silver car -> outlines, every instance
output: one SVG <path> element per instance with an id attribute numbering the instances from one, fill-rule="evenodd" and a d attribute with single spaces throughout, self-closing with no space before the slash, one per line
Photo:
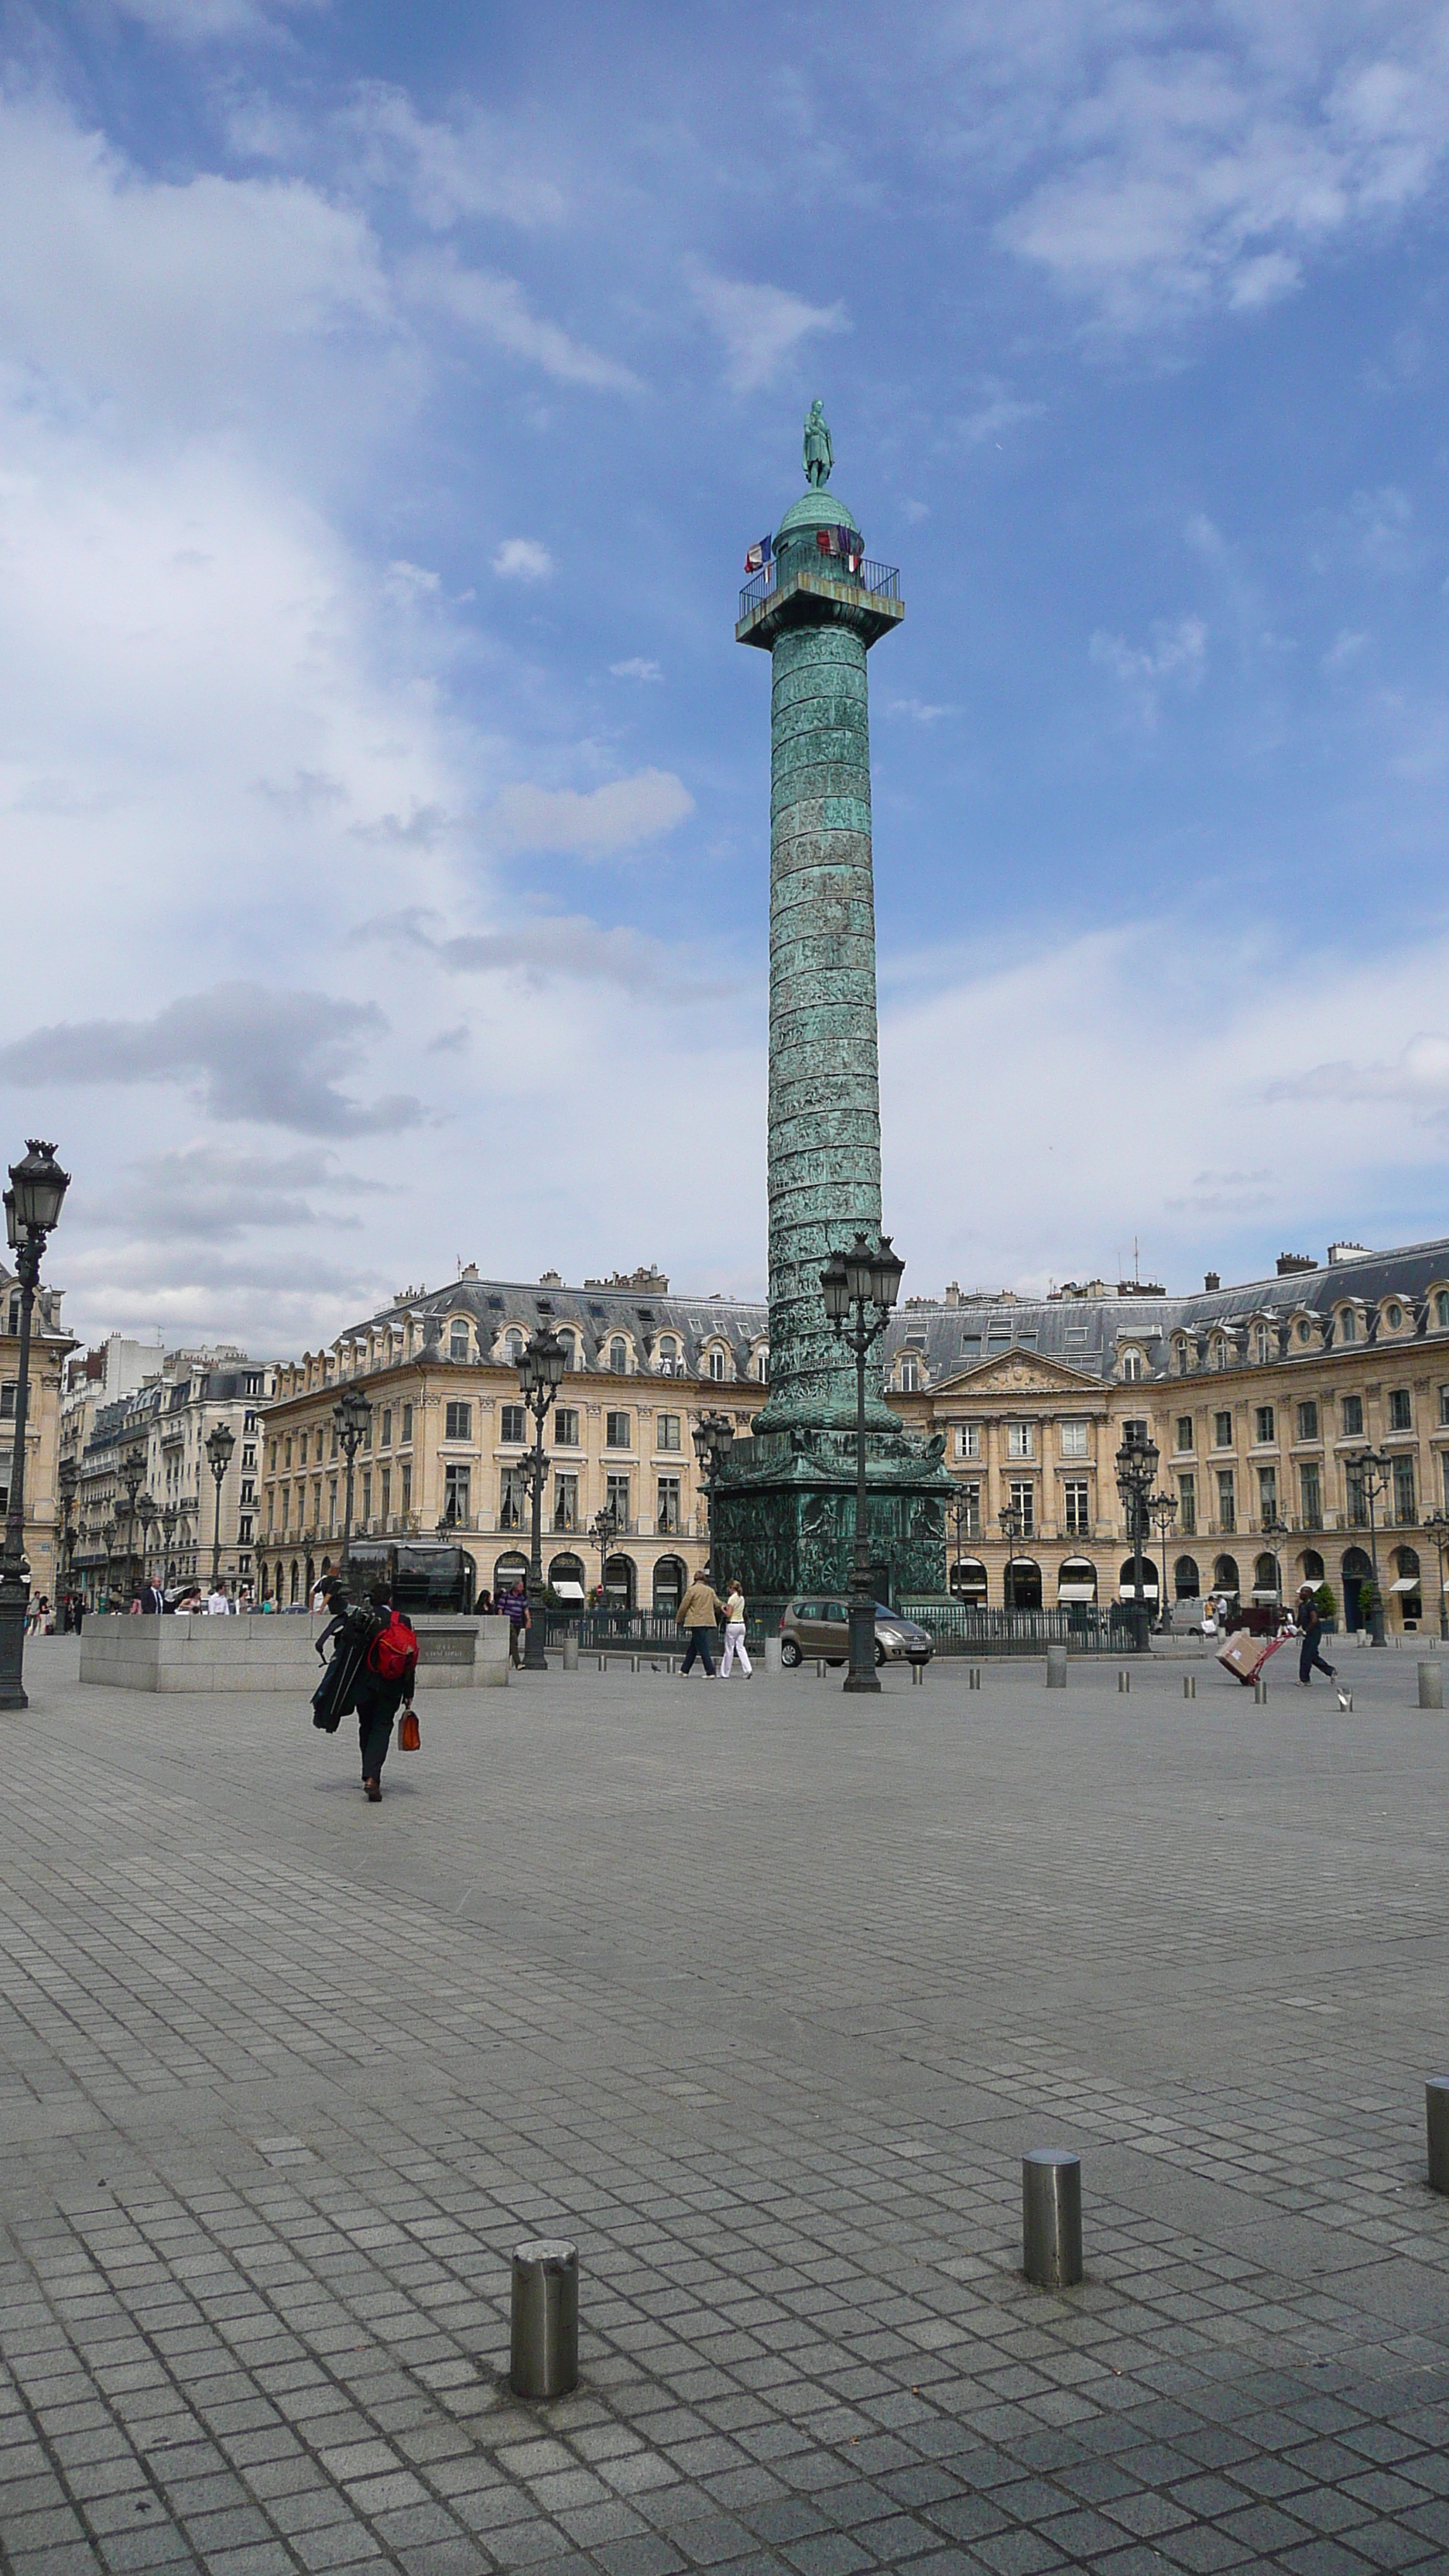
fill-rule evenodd
<path id="1" fill-rule="evenodd" d="M 780 1622 L 781 1662 L 792 1669 L 808 1657 L 841 1666 L 849 1659 L 848 1604 L 838 1597 L 816 1596 L 791 1600 Z M 904 1660 L 922 1666 L 931 1660 L 935 1646 L 928 1630 L 884 1604 L 875 1604 L 875 1665 Z"/>

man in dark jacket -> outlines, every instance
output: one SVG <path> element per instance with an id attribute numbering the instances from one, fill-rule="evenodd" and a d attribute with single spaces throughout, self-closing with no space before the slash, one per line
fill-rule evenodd
<path id="1" fill-rule="evenodd" d="M 1296 1618 L 1301 1634 L 1299 1681 L 1302 1686 L 1311 1686 L 1311 1673 L 1315 1667 L 1331 1679 L 1336 1678 L 1335 1669 L 1323 1660 L 1318 1650 L 1322 1629 L 1321 1615 L 1312 1588 L 1306 1585 L 1300 1589 L 1296 1610 Z"/>
<path id="2" fill-rule="evenodd" d="M 412 1706 L 417 1664 L 416 1640 L 404 1673 L 393 1678 L 377 1671 L 373 1659 L 392 1618 L 389 1587 L 381 1582 L 368 1593 L 375 1630 L 357 1687 L 356 1698 L 364 1790 L 369 1802 L 381 1801 L 380 1779 L 400 1705 Z M 411 1622 L 398 1612 L 400 1623 L 411 1634 Z"/>

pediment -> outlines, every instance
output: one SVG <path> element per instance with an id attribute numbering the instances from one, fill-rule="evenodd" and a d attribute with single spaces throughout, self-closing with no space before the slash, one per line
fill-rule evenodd
<path id="1" fill-rule="evenodd" d="M 972 1363 L 933 1383 L 930 1393 L 938 1399 L 945 1394 L 1049 1396 L 1090 1392 L 1099 1396 L 1106 1391 L 1101 1377 L 1050 1355 L 1024 1352 L 1016 1349 Z"/>

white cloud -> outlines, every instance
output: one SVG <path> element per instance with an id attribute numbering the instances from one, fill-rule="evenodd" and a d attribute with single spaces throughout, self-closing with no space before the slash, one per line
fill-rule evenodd
<path id="1" fill-rule="evenodd" d="M 504 541 L 492 559 L 492 569 L 499 577 L 530 582 L 542 581 L 551 576 L 553 569 L 552 557 L 541 543 L 527 538 L 515 537 Z"/>
<path id="2" fill-rule="evenodd" d="M 403 264 L 398 273 L 399 286 L 416 306 L 444 313 L 468 331 L 541 370 L 557 382 L 615 391 L 638 392 L 639 380 L 629 368 L 576 340 L 559 326 L 534 314 L 516 279 L 463 265 L 450 248 L 418 255 Z"/>
<path id="3" fill-rule="evenodd" d="M 919 724 L 929 725 L 957 710 L 948 705 L 926 702 L 913 697 L 888 701 L 884 710 L 887 716 L 907 718 Z"/>
<path id="4" fill-rule="evenodd" d="M 610 675 L 620 678 L 630 678 L 647 683 L 663 682 L 663 672 L 659 662 L 635 656 L 609 665 Z"/>
<path id="5" fill-rule="evenodd" d="M 568 853 L 590 861 L 616 855 L 674 828 L 694 810 L 694 800 L 677 775 L 648 768 L 631 777 L 613 781 L 590 791 L 550 790 L 531 784 L 516 784 L 503 789 L 483 823 L 490 841 L 501 852 L 547 851 Z"/>
<path id="6" fill-rule="evenodd" d="M 452 123 L 422 117 L 405 91 L 389 83 L 363 83 L 339 120 L 359 155 L 363 173 L 376 182 L 403 185 L 415 211 L 430 228 L 442 231 L 469 217 L 500 217 L 524 228 L 560 223 L 567 209 L 564 193 L 554 179 L 539 167 L 537 149 L 473 106 Z"/>
<path id="7" fill-rule="evenodd" d="M 271 35 L 288 11 L 301 12 L 324 8 L 328 0 L 108 0 L 116 14 L 145 26 L 149 31 L 187 46 L 198 46 L 220 40 Z"/>
<path id="8" fill-rule="evenodd" d="M 1173 623 L 1155 622 L 1150 646 L 1130 646 L 1124 638 L 1097 629 L 1090 638 L 1089 653 L 1092 663 L 1111 671 L 1131 694 L 1138 711 L 1148 722 L 1156 716 L 1163 682 L 1171 681 L 1190 690 L 1199 684 L 1206 669 L 1207 629 L 1201 617 L 1187 614 Z"/>
<path id="9" fill-rule="evenodd" d="M 844 332 L 850 327 L 843 303 L 816 307 L 788 290 L 695 271 L 691 280 L 692 290 L 705 315 L 723 340 L 730 388 L 738 395 L 758 391 L 772 382 L 783 364 L 805 338 L 821 333 Z"/>

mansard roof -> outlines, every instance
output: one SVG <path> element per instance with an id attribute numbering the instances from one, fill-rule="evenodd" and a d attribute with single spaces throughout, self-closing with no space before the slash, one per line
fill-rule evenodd
<path id="1" fill-rule="evenodd" d="M 638 1286 L 569 1286 L 552 1281 L 532 1284 L 464 1277 L 434 1291 L 411 1293 L 336 1337 L 340 1343 L 400 1329 L 410 1317 L 425 1339 L 444 1332 L 449 1318 L 470 1316 L 480 1347 L 488 1347 L 500 1332 L 515 1324 L 528 1333 L 543 1325 L 575 1327 L 583 1334 L 587 1352 L 621 1331 L 643 1347 L 667 1332 L 679 1340 L 684 1361 L 690 1365 L 716 1340 L 726 1341 L 743 1365 L 756 1344 L 769 1335 L 766 1304 L 715 1296 L 691 1297 Z"/>

